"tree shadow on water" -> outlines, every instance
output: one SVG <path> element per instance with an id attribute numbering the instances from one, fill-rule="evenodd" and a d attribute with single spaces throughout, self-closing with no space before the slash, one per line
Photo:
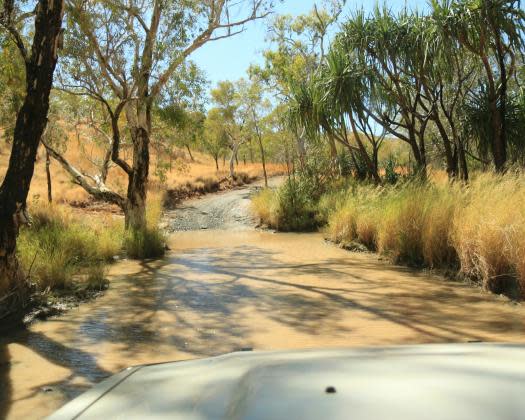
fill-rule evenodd
<path id="1" fill-rule="evenodd" d="M 369 319 L 385 321 L 406 328 L 422 342 L 484 340 L 491 334 L 512 333 L 522 333 L 525 323 L 518 312 L 502 323 L 497 312 L 505 313 L 506 309 L 497 302 L 491 302 L 489 297 L 483 296 L 476 290 L 464 285 L 452 284 L 442 279 L 402 267 L 393 266 L 370 260 L 349 257 L 327 259 L 301 264 L 283 262 L 276 253 L 257 247 L 239 247 L 231 249 L 215 249 L 215 258 L 209 259 L 214 250 L 209 250 L 203 259 L 201 249 L 187 252 L 174 259 L 174 263 L 182 270 L 202 273 L 211 271 L 230 282 L 241 282 L 252 291 L 247 303 L 245 299 L 235 300 L 230 311 L 235 313 L 235 307 L 248 304 L 275 321 L 307 334 L 317 335 L 327 331 L 339 330 L 341 336 L 351 331 L 340 327 L 340 320 L 352 315 L 352 309 L 365 314 Z M 478 309 L 492 304 L 494 312 L 472 317 Z M 222 283 L 210 286 L 220 297 Z M 325 279 L 330 280 L 330 285 L 323 284 Z"/>
<path id="2" fill-rule="evenodd" d="M 487 299 L 458 285 L 433 280 L 404 268 L 380 264 L 365 258 L 337 257 L 318 259 L 301 263 L 292 258 L 286 260 L 277 252 L 259 246 L 241 246 L 232 248 L 202 248 L 179 251 L 160 262 L 142 262 L 140 272 L 116 279 L 104 297 L 86 305 L 90 310 L 66 314 L 59 319 L 65 339 L 50 337 L 31 328 L 11 337 L 11 341 L 27 347 L 54 364 L 69 369 L 70 373 L 66 379 L 48 385 L 59 388 L 69 399 L 84 390 L 76 384 L 79 378 L 94 384 L 112 373 L 100 367 L 100 359 L 108 356 L 96 353 L 99 343 L 113 344 L 111 357 L 127 365 L 142 363 L 148 355 L 156 354 L 171 360 L 183 356 L 206 357 L 254 346 L 250 341 L 261 328 L 284 327 L 322 342 L 324 335 L 351 341 L 353 332 L 352 316 L 368 321 L 384 321 L 388 325 L 402 327 L 421 342 L 484 339 L 487 333 L 498 333 L 506 328 L 515 333 L 524 331 L 524 322 L 519 313 L 507 318 L 499 305 L 490 317 L 485 317 Z M 13 397 L 10 377 L 13 373 L 7 346 L 0 344 L 0 418 L 6 415 Z M 399 338 L 385 332 L 384 343 L 394 344 Z"/>
<path id="3" fill-rule="evenodd" d="M 74 348 L 52 339 L 41 332 L 35 332 L 29 328 L 20 330 L 12 334 L 10 338 L 0 344 L 0 419 L 6 417 L 14 401 L 28 400 L 42 392 L 59 392 L 67 399 L 74 398 L 94 384 L 99 382 L 112 374 L 100 367 L 95 357 L 88 352 L 78 348 Z M 66 378 L 55 381 L 51 380 L 44 384 L 39 384 L 32 387 L 27 395 L 22 396 L 13 394 L 11 375 L 16 374 L 16 369 L 12 366 L 10 353 L 7 345 L 14 343 L 18 344 L 31 350 L 51 364 L 67 369 L 70 373 Z M 48 365 L 44 366 L 35 365 L 30 368 L 42 373 L 44 369 L 49 369 Z"/>

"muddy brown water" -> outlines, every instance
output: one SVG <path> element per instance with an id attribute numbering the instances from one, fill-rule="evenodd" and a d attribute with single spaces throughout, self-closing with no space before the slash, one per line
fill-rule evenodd
<path id="1" fill-rule="evenodd" d="M 34 325 L 0 340 L 0 418 L 40 418 L 51 413 L 66 402 L 102 379 L 130 365 L 206 357 L 246 348 L 258 350 L 389 345 L 440 342 L 490 341 L 525 342 L 525 308 L 466 285 L 446 281 L 438 276 L 390 265 L 371 254 L 349 253 L 325 242 L 320 234 L 275 234 L 250 228 L 177 232 L 170 237 L 171 250 L 164 260 L 152 262 L 121 261 L 111 268 L 111 287 L 105 295 L 61 316 Z"/>

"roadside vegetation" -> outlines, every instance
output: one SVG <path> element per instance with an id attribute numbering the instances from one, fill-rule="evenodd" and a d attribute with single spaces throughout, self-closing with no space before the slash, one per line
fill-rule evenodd
<path id="1" fill-rule="evenodd" d="M 145 226 L 141 229 L 129 229 L 125 232 L 124 237 L 123 246 L 127 256 L 136 259 L 144 259 L 157 258 L 164 255 L 166 247 L 166 238 L 164 233 L 159 228 L 159 224 L 163 208 L 163 196 L 162 192 L 157 191 L 154 193 L 150 193 L 146 209 L 146 221 Z"/>
<path id="2" fill-rule="evenodd" d="M 81 289 L 102 290 L 105 285 L 105 268 L 121 251 L 122 225 L 117 220 L 99 219 L 88 221 L 74 213 L 66 206 L 43 203 L 32 205 L 30 209 L 32 218 L 31 225 L 22 229 L 20 236 L 18 250 L 23 268 L 38 290 L 54 290 Z"/>
<path id="3" fill-rule="evenodd" d="M 394 263 L 443 270 L 453 277 L 469 279 L 496 293 L 506 293 L 518 297 L 521 290 L 525 290 L 525 209 L 522 204 L 525 199 L 525 176 L 519 173 L 511 173 L 504 175 L 485 173 L 475 175 L 468 185 L 457 183 L 452 185 L 437 181 L 424 182 L 412 179 L 393 185 L 382 185 L 354 182 L 344 185 L 334 185 L 316 202 L 310 201 L 310 195 L 301 193 L 300 187 L 295 189 L 298 195 L 293 200 L 283 199 L 289 195 L 290 185 L 298 185 L 297 181 L 291 180 L 278 190 L 264 190 L 253 199 L 253 209 L 263 224 L 279 230 L 308 230 L 319 226 L 327 238 L 344 248 L 355 251 L 374 251 L 389 258 Z M 303 221 L 299 226 L 296 221 Z"/>
<path id="4" fill-rule="evenodd" d="M 278 190 L 264 190 L 253 199 L 253 210 L 263 224 L 282 231 L 307 231 L 321 228 L 327 238 L 349 250 L 378 252 L 395 263 L 444 270 L 454 277 L 472 280 L 493 292 L 525 297 L 524 261 L 525 203 L 525 103 L 523 63 L 525 24 L 525 13 L 517 1 L 489 0 L 459 0 L 450 2 L 434 1 L 421 11 L 405 9 L 397 11 L 380 5 L 370 12 L 355 10 L 343 18 L 342 7 L 333 6 L 296 19 L 283 17 L 275 19 L 272 34 L 278 48 L 265 52 L 266 64 L 257 70 L 287 98 L 287 123 L 296 140 L 296 161 L 288 179 Z"/>
<path id="5" fill-rule="evenodd" d="M 105 263 L 121 251 L 130 258 L 156 258 L 165 252 L 164 236 L 157 226 L 165 196 L 171 193 L 177 200 L 242 184 L 258 176 L 266 179 L 284 161 L 277 147 L 281 138 L 273 131 L 271 111 L 264 100 L 261 83 L 244 81 L 224 83 L 226 89 L 214 97 L 217 111 L 206 112 L 208 84 L 203 72 L 189 59 L 192 53 L 208 42 L 236 36 L 251 21 L 266 18 L 273 5 L 270 1 L 170 2 L 70 2 L 57 7 L 45 0 L 25 2 L 7 0 L 0 2 L 0 87 L 4 93 L 0 101 L 0 281 L 0 319 L 26 305 L 35 286 L 40 290 L 75 288 L 81 276 L 96 287 L 102 282 Z M 63 19 L 66 7 L 68 19 Z"/>

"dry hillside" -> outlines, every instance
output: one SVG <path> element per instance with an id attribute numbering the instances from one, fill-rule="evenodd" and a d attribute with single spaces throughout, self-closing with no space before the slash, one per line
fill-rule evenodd
<path id="1" fill-rule="evenodd" d="M 150 187 L 156 187 L 161 186 L 162 189 L 173 189 L 185 184 L 190 183 L 198 185 L 202 179 L 210 178 L 216 180 L 224 179 L 228 173 L 228 161 L 224 167 L 221 160 L 220 169 L 217 173 L 213 158 L 201 153 L 192 151 L 193 162 L 186 151 L 176 150 L 171 159 L 171 170 L 169 166 L 170 160 L 167 156 L 160 156 L 152 149 L 150 172 Z M 51 171 L 54 202 L 68 204 L 78 207 L 98 208 L 101 206 L 94 204 L 87 193 L 79 186 L 73 183 L 71 178 L 58 162 L 51 160 Z M 80 141 L 75 140 L 69 142 L 65 155 L 70 162 L 85 173 L 92 175 L 98 174 L 98 170 L 94 162 L 101 159 L 102 151 L 91 145 L 87 147 Z M 38 154 L 33 180 L 28 198 L 28 203 L 47 200 L 47 186 L 45 164 L 45 150 L 42 145 Z M 126 184 L 126 176 L 117 166 L 112 166 L 109 172 L 107 186 L 125 194 Z M 252 176 L 262 176 L 262 168 L 260 163 L 244 163 L 240 160 L 236 171 L 246 173 Z M 0 151 L 0 179 L 2 179 L 6 171 L 9 157 L 9 147 L 4 146 Z M 268 164 L 267 168 L 270 175 L 283 172 L 283 166 L 274 164 Z M 129 158 L 129 153 L 124 153 L 124 158 Z"/>

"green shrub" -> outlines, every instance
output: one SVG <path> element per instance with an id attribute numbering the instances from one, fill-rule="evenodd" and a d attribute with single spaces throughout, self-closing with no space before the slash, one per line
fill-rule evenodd
<path id="1" fill-rule="evenodd" d="M 255 195 L 252 199 L 252 210 L 262 223 L 281 231 L 310 231 L 315 229 L 318 225 L 316 218 L 316 204 L 310 197 L 309 188 L 304 182 L 290 178 L 277 190 L 266 189 Z"/>
<path id="2" fill-rule="evenodd" d="M 290 178 L 278 191 L 278 196 L 277 217 L 278 223 L 277 228 L 282 231 L 307 231 L 314 230 L 317 226 L 316 217 L 316 204 L 312 198 L 311 185 L 305 180 L 297 180 Z"/>
<path id="3" fill-rule="evenodd" d="M 399 178 L 399 174 L 396 172 L 396 168 L 398 165 L 397 161 L 394 156 L 390 155 L 386 160 L 384 164 L 385 173 L 384 178 L 386 182 L 393 185 L 396 184 Z"/>

